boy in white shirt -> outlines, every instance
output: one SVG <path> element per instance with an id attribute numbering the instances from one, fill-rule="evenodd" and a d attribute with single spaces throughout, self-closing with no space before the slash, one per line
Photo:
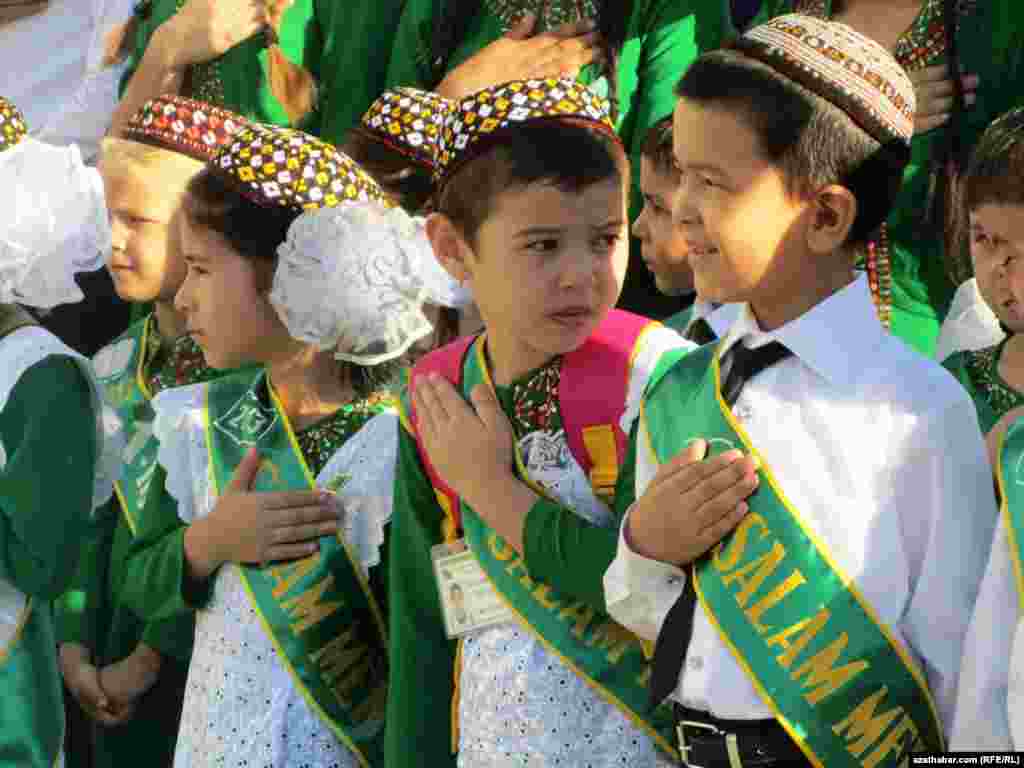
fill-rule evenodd
<path id="1" fill-rule="evenodd" d="M 887 334 L 876 317 L 867 279 L 854 275 L 855 258 L 887 214 L 901 181 L 913 130 L 914 87 L 886 50 L 842 24 L 790 14 L 753 28 L 731 49 L 703 55 L 677 87 L 674 152 L 681 176 L 673 213 L 686 234 L 698 293 L 711 301 L 743 304 L 740 316 L 719 345 L 664 357 L 646 392 L 636 439 L 637 500 L 625 517 L 616 558 L 604 579 L 609 614 L 656 645 L 651 683 L 652 705 L 669 696 L 676 704 L 679 745 L 684 763 L 703 766 L 774 765 L 898 765 L 908 751 L 941 750 L 955 698 L 962 643 L 997 514 L 984 449 L 972 402 L 947 373 Z M 706 452 L 737 456 L 736 447 L 751 455 L 697 485 L 733 486 L 745 519 L 723 541 L 716 530 L 690 541 L 680 532 L 700 493 L 665 493 L 673 475 Z M 739 476 L 756 461 L 758 473 Z"/>

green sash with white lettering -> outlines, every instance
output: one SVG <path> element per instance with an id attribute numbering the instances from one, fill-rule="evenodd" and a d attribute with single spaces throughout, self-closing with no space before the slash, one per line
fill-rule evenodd
<path id="1" fill-rule="evenodd" d="M 1024 530 L 1024 417 L 1012 423 L 1003 436 L 999 449 L 999 460 L 997 466 L 997 478 L 1000 492 L 1002 520 L 1007 529 L 1019 600 L 1024 613 Z"/>
<path id="2" fill-rule="evenodd" d="M 135 516 L 144 501 L 155 470 L 158 442 L 153 436 L 152 428 L 154 413 L 150 403 L 152 396 L 145 381 L 144 368 L 146 344 L 152 341 L 153 314 L 132 325 L 124 334 L 94 356 L 94 367 L 107 399 L 122 421 L 125 439 L 124 460 L 121 480 L 115 484 L 115 491 L 133 536 L 137 528 Z"/>
<path id="3" fill-rule="evenodd" d="M 359 568 L 340 535 L 320 538 L 320 553 L 299 561 L 266 567 L 238 566 L 251 599 L 280 656 L 307 702 L 339 739 L 357 755 L 364 767 L 383 765 L 384 714 L 387 689 L 386 631 L 383 616 Z M 252 489 L 267 492 L 315 488 L 315 480 L 303 457 L 288 420 L 274 394 L 272 407 L 265 407 L 258 396 L 266 377 L 262 374 L 241 373 L 207 384 L 204 417 L 212 477 L 218 494 L 226 487 L 248 449 L 255 444 L 264 461 Z"/>
<path id="4" fill-rule="evenodd" d="M 771 706 L 782 726 L 817 767 L 866 766 L 898 766 L 908 751 L 940 751 L 943 746 L 942 727 L 926 683 L 907 652 L 878 619 L 850 579 L 837 568 L 825 544 L 801 521 L 761 456 L 761 488 L 749 499 L 750 513 L 740 525 L 697 564 L 696 588 L 701 605 L 763 699 Z M 708 441 L 712 454 L 735 448 L 757 454 L 750 440 L 721 397 L 717 345 L 709 345 L 685 356 L 672 351 L 661 359 L 641 405 L 641 435 L 646 431 L 650 443 L 637 445 L 637 451 L 653 451 L 656 464 L 668 461 L 697 437 Z"/>
<path id="5" fill-rule="evenodd" d="M 672 738 L 673 716 L 667 705 L 649 712 L 647 687 L 651 669 L 638 638 L 606 615 L 597 613 L 583 602 L 561 594 L 547 585 L 531 579 L 521 556 L 484 522 L 461 498 L 462 520 L 466 540 L 495 589 L 533 635 L 608 701 L 615 706 L 650 736 L 664 753 L 677 760 L 680 756 Z M 467 396 L 477 384 L 490 381 L 482 355 L 483 344 L 478 340 L 465 359 L 461 390 Z M 517 465 L 521 478 L 539 493 L 545 492 L 530 479 L 517 450 Z"/>

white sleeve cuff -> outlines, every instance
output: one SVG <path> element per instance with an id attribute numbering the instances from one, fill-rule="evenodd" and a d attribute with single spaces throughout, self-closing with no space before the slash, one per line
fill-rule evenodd
<path id="1" fill-rule="evenodd" d="M 620 532 L 616 557 L 603 578 L 608 613 L 618 622 L 646 640 L 655 641 L 669 610 L 682 593 L 686 582 L 686 573 L 677 566 L 644 557 L 631 549 L 625 535 L 632 507 L 625 514 Z"/>

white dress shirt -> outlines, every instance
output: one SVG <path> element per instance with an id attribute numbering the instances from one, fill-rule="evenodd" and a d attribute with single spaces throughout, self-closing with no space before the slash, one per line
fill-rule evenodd
<path id="1" fill-rule="evenodd" d="M 990 558 L 965 643 L 960 686 L 950 747 L 956 750 L 1003 751 L 1024 748 L 1024 680 L 1022 676 L 1022 652 L 1019 626 L 1020 602 L 1006 528 L 1001 520 L 994 537 Z"/>
<path id="2" fill-rule="evenodd" d="M 886 332 L 876 318 L 866 279 L 861 277 L 777 331 L 763 332 L 747 305 L 723 342 L 723 351 L 740 339 L 753 348 L 777 339 L 794 354 L 747 383 L 733 409 L 802 518 L 830 548 L 833 558 L 923 669 L 934 695 L 946 730 L 952 718 L 963 639 L 985 565 L 997 512 L 984 445 L 971 399 L 949 373 Z M 725 719 L 767 719 L 775 715 L 760 697 L 698 604 L 691 643 L 673 699 Z M 655 640 L 668 610 L 682 592 L 685 575 L 680 568 L 636 555 L 620 536 L 618 553 L 604 580 L 609 614 L 647 640 Z M 636 487 L 638 499 L 658 469 L 649 451 L 638 451 Z"/>
<path id="3" fill-rule="evenodd" d="M 743 307 L 743 304 L 726 304 L 718 305 L 714 303 L 698 299 L 694 303 L 693 313 L 686 330 L 698 319 L 703 318 L 719 338 L 723 338 L 738 318 Z"/>

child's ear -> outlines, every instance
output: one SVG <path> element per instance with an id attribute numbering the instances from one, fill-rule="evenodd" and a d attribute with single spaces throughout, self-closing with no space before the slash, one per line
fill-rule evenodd
<path id="1" fill-rule="evenodd" d="M 840 185 L 833 184 L 818 190 L 812 202 L 812 221 L 807 235 L 809 247 L 812 253 L 823 255 L 835 252 L 846 242 L 857 216 L 858 206 L 856 198 L 850 190 Z"/>
<path id="2" fill-rule="evenodd" d="M 459 229 L 449 217 L 441 213 L 431 213 L 425 223 L 427 236 L 430 241 L 437 260 L 452 277 L 461 284 L 471 277 L 471 258 L 472 250 Z"/>

